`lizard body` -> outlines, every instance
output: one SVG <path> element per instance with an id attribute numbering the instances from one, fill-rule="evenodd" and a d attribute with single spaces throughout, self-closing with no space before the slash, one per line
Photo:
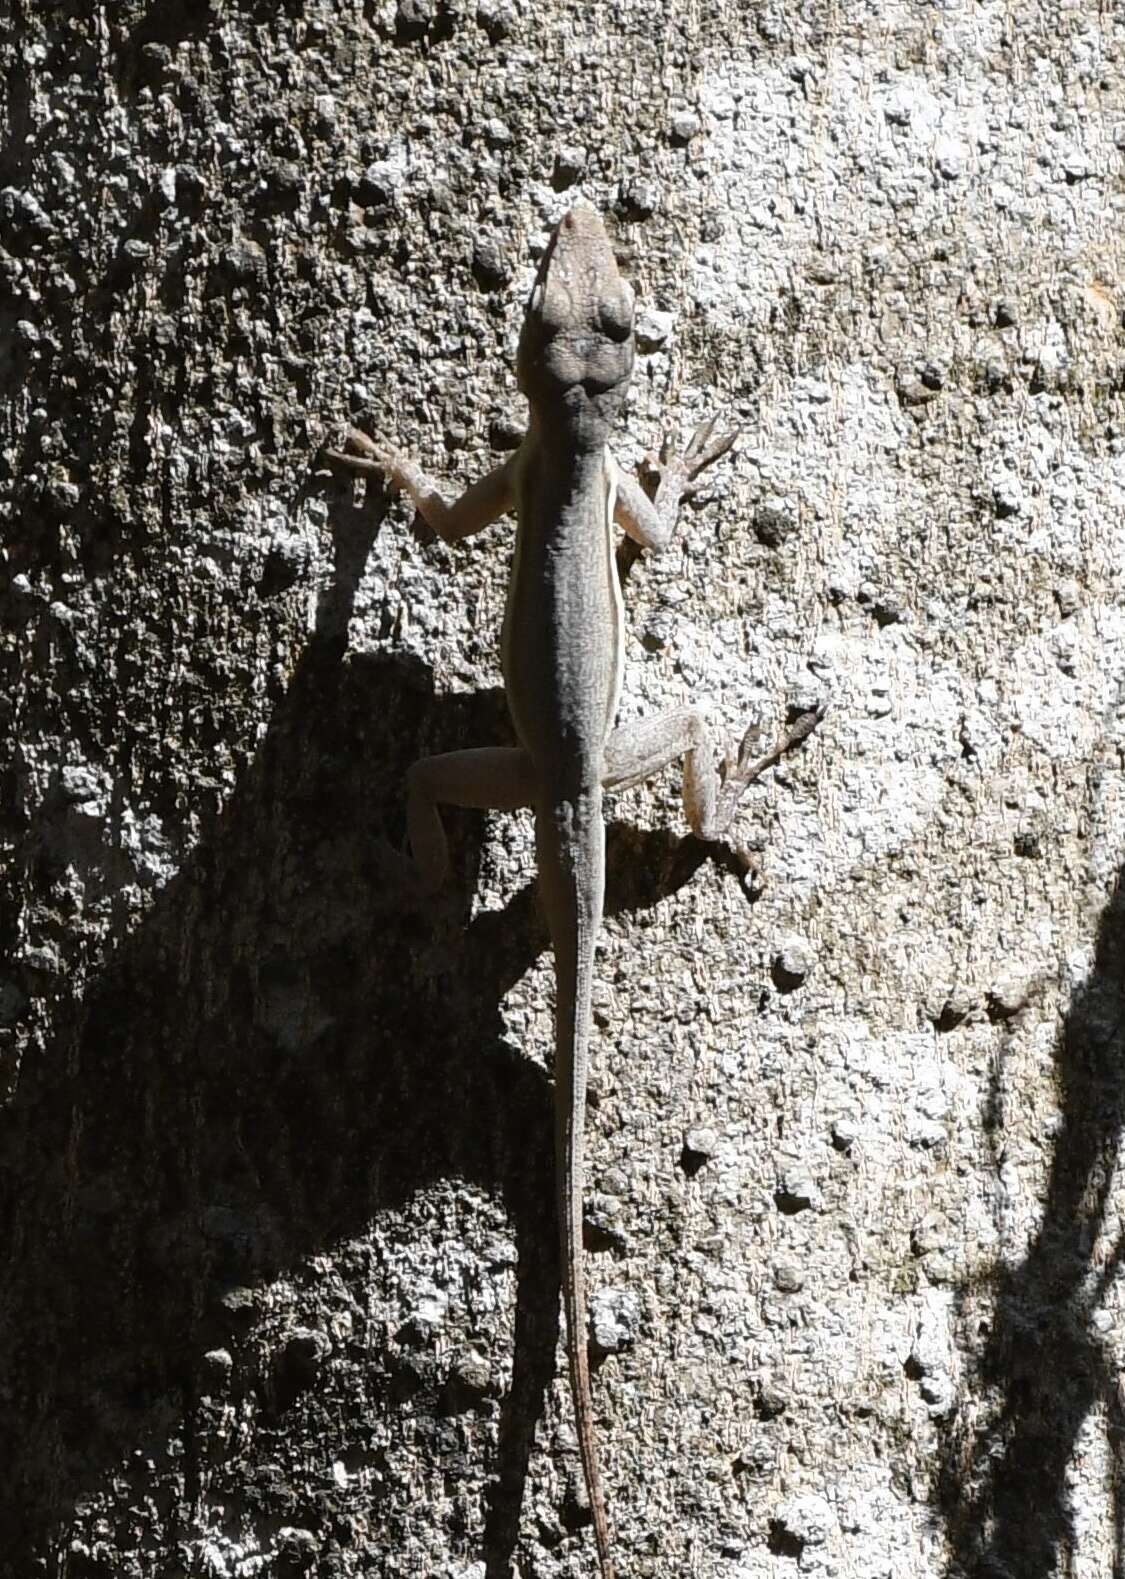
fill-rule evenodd
<path id="1" fill-rule="evenodd" d="M 560 220 L 539 268 L 523 325 L 517 359 L 518 381 L 531 406 L 527 433 L 517 452 L 450 505 L 417 465 L 352 430 L 348 452 L 327 452 L 338 463 L 382 476 L 410 495 L 424 521 L 448 542 L 457 541 L 513 509 L 518 523 L 502 643 L 505 690 L 519 746 L 462 751 L 420 760 L 409 771 L 407 825 L 413 863 L 423 889 L 434 891 L 449 873 L 448 849 L 437 808 L 441 803 L 495 809 L 534 808 L 540 892 L 556 959 L 555 1133 L 558 1222 L 568 1365 L 581 1456 L 602 1579 L 614 1579 L 608 1522 L 596 1450 L 588 1363 L 582 1246 L 583 1146 L 594 948 L 602 916 L 604 885 L 603 791 L 640 782 L 677 757 L 684 757 L 684 806 L 693 833 L 706 840 L 723 837 L 746 785 L 812 728 L 820 714 L 807 716 L 768 756 L 751 762 L 748 738 L 718 773 L 710 734 L 700 709 L 688 706 L 639 724 L 614 729 L 623 669 L 623 609 L 613 543 L 614 521 L 645 548 L 663 548 L 698 474 L 730 448 L 734 435 L 712 440 L 713 422 L 698 430 L 682 458 L 665 454 L 654 500 L 616 468 L 607 440 L 628 386 L 634 358 L 632 293 L 620 275 L 600 217 L 580 206 Z"/>

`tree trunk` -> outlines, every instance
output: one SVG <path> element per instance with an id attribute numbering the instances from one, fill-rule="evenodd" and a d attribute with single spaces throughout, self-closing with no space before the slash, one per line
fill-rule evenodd
<path id="1" fill-rule="evenodd" d="M 580 197 L 604 212 L 639 300 L 639 369 L 617 452 L 623 465 L 712 412 L 743 431 L 665 554 L 630 566 L 624 717 L 706 700 L 726 740 L 828 696 L 826 722 L 751 792 L 737 829 L 757 868 L 687 838 L 674 771 L 610 805 L 608 915 L 597 959 L 587 1219 L 599 1439 L 620 1578 L 764 1579 L 799 1574 L 990 1579 L 1125 1574 L 1121 1133 L 1125 1115 L 1121 899 L 1125 490 L 1121 318 L 1125 24 L 1112 6 L 999 5 L 477 2 L 67 5 L 15 0 L 0 47 L 0 377 L 8 400 L 0 456 L 0 1244 L 0 1576 L 590 1578 L 596 1569 L 561 1353 L 551 1158 L 551 956 L 535 900 L 530 816 L 449 815 L 458 880 L 430 910 L 405 906 L 384 878 L 377 843 L 402 841 L 404 771 L 419 753 L 510 741 L 496 654 L 512 534 L 507 522 L 455 549 L 416 542 L 403 506 L 318 468 L 317 451 L 355 420 L 462 487 L 517 443 L 523 417 L 510 366 L 530 273 L 553 220 Z"/>

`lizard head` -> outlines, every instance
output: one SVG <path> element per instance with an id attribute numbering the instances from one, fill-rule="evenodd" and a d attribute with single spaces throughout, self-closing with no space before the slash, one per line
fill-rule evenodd
<path id="1" fill-rule="evenodd" d="M 633 365 L 633 295 L 621 276 L 600 216 L 588 207 L 574 207 L 562 218 L 552 235 L 537 274 L 522 327 L 517 356 L 517 382 L 535 410 L 564 411 L 570 422 L 578 422 L 593 433 L 612 422 L 627 388 Z"/>

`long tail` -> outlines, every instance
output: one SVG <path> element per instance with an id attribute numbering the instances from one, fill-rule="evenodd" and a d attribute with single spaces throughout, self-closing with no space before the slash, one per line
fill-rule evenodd
<path id="1" fill-rule="evenodd" d="M 540 884 L 555 952 L 556 992 L 555 1136 L 558 1220 L 567 1354 L 579 1446 L 602 1579 L 613 1579 L 608 1521 L 596 1450 L 587 1351 L 587 1320 L 583 1258 L 583 1151 L 594 948 L 602 912 L 605 858 L 600 786 L 595 786 L 542 813 L 536 821 Z"/>

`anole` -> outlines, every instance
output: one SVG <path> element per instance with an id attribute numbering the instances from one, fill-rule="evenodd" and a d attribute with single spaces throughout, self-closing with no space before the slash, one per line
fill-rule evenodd
<path id="1" fill-rule="evenodd" d="M 683 757 L 683 801 L 688 824 L 699 839 L 718 842 L 729 828 L 745 786 L 811 731 L 821 714 L 807 713 L 772 751 L 754 761 L 749 732 L 736 755 L 717 771 L 712 738 L 702 710 L 689 704 L 652 719 L 615 728 L 623 665 L 623 607 L 614 554 L 614 522 L 644 549 L 661 550 L 672 536 L 680 503 L 695 491 L 699 474 L 731 448 L 735 435 L 713 438 L 714 420 L 699 427 L 681 457 L 663 452 L 654 499 L 618 469 L 607 445 L 623 403 L 634 362 L 633 302 L 598 214 L 576 206 L 556 226 L 537 273 L 519 339 L 516 378 L 531 407 L 526 436 L 512 456 L 448 505 L 435 482 L 411 461 L 351 429 L 347 452 L 327 451 L 328 460 L 380 476 L 409 495 L 426 525 L 448 542 L 457 542 L 513 510 L 518 524 L 502 639 L 502 670 L 518 746 L 467 750 L 421 759 L 408 772 L 407 828 L 416 881 L 432 893 L 448 877 L 450 861 L 438 806 L 534 810 L 539 887 L 556 960 L 555 1137 L 558 1217 L 567 1356 L 579 1445 L 602 1579 L 614 1576 L 609 1529 L 597 1457 L 588 1363 L 583 1259 L 583 1148 L 594 949 L 604 907 L 603 794 L 638 783 Z"/>

